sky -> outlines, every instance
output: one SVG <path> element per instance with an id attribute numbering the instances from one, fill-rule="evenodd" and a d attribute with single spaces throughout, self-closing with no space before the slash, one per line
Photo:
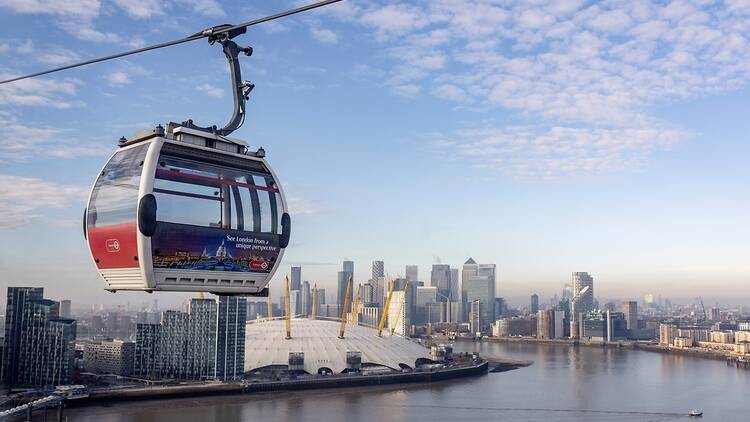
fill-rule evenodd
<path id="1" fill-rule="evenodd" d="M 544 299 L 560 291 L 574 270 L 592 273 L 599 298 L 638 298 L 647 293 L 691 301 L 698 295 L 711 302 L 750 302 L 750 164 L 748 80 L 750 76 L 750 2 L 744 0 L 648 2 L 438 0 L 409 2 L 349 0 L 320 10 L 253 27 L 236 42 L 254 47 L 253 57 L 242 57 L 243 77 L 255 83 L 245 125 L 232 136 L 264 148 L 285 189 L 292 213 L 293 238 L 271 288 L 274 299 L 281 294 L 281 281 L 291 265 L 303 266 L 303 278 L 333 291 L 342 259 L 355 260 L 355 282 L 367 281 L 371 260 L 384 259 L 389 276 L 403 275 L 405 264 L 419 264 L 420 279 L 429 280 L 429 267 L 438 261 L 459 267 L 468 257 L 498 266 L 498 294 L 522 306 L 535 291 Z M 107 293 L 91 262 L 81 230 L 81 218 L 91 183 L 120 138 L 160 123 L 193 119 L 198 125 L 224 124 L 232 108 L 227 64 L 219 48 L 201 41 L 0 86 L 0 287 L 38 284 L 53 299 L 73 298 L 77 304 L 180 303 L 184 294 Z M 221 2 L 214 0 L 0 0 L 0 79 L 189 35 L 216 24 L 241 22 L 301 5 L 297 1 Z"/>

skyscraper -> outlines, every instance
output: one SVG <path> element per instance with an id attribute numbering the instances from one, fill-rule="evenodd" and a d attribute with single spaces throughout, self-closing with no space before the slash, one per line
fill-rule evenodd
<path id="1" fill-rule="evenodd" d="M 451 294 L 450 290 L 451 286 L 451 270 L 449 265 L 443 264 L 433 264 L 431 272 L 431 286 L 437 287 L 438 301 L 441 302 L 450 300 Z"/>
<path id="2" fill-rule="evenodd" d="M 626 323 L 626 328 L 629 330 L 634 330 L 638 329 L 638 320 L 637 301 L 626 301 L 621 304 L 621 310 L 625 317 Z"/>
<path id="3" fill-rule="evenodd" d="M 70 318 L 71 316 L 71 300 L 61 300 L 60 303 L 60 317 L 66 318 Z"/>
<path id="4" fill-rule="evenodd" d="M 381 261 L 377 260 L 372 262 L 372 279 L 376 279 L 380 277 L 385 277 L 385 274 L 384 261 Z"/>
<path id="5" fill-rule="evenodd" d="M 306 316 L 310 315 L 311 311 L 311 292 L 310 285 L 309 281 L 303 281 L 301 289 L 301 314 Z"/>
<path id="6" fill-rule="evenodd" d="M 76 334 L 76 320 L 59 317 L 59 303 L 43 298 L 43 288 L 9 287 L 7 293 L 6 326 L 3 362 L 4 366 L 3 377 L 7 384 L 18 386 L 39 386 L 66 384 L 72 382 L 74 359 L 74 345 Z"/>
<path id="7" fill-rule="evenodd" d="M 450 288 L 450 292 L 449 297 L 451 302 L 461 302 L 461 289 L 459 277 L 459 272 L 457 268 L 450 268 L 450 280 L 449 284 Z"/>
<path id="8" fill-rule="evenodd" d="M 290 290 L 301 290 L 301 279 L 302 281 L 301 274 L 302 268 L 299 266 L 292 266 L 291 269 Z"/>
<path id="9" fill-rule="evenodd" d="M 464 264 L 462 270 L 462 291 L 463 301 L 468 304 L 471 313 L 476 308 L 471 304 L 478 299 L 481 302 L 479 315 L 473 315 L 474 319 L 477 319 L 480 331 L 486 331 L 495 318 L 495 298 L 496 268 L 495 264 L 478 264 L 470 257 Z"/>
<path id="10" fill-rule="evenodd" d="M 588 272 L 572 272 L 572 298 L 570 304 L 571 309 L 570 326 L 570 333 L 571 337 L 577 337 L 581 335 L 580 331 L 580 315 L 588 313 L 594 310 L 594 296 L 593 279 Z"/>
<path id="11" fill-rule="evenodd" d="M 572 302 L 574 319 L 581 313 L 587 313 L 594 310 L 594 292 L 593 277 L 587 272 L 573 272 L 572 275 L 573 300 Z"/>
<path id="12" fill-rule="evenodd" d="M 539 310 L 539 298 L 537 294 L 532 294 L 531 296 L 530 311 L 531 314 L 536 314 Z"/>
<path id="13" fill-rule="evenodd" d="M 236 380 L 241 378 L 244 373 L 245 341 L 246 317 L 246 299 L 238 296 L 218 296 L 216 300 L 218 304 L 218 311 L 216 353 L 216 365 L 215 378 L 222 380 Z"/>
<path id="14" fill-rule="evenodd" d="M 351 274 L 345 271 L 339 271 L 337 279 L 337 302 L 336 302 L 340 309 L 344 309 L 346 295 L 347 285 Z M 351 300 L 353 293 L 350 289 L 349 295 Z"/>
<path id="15" fill-rule="evenodd" d="M 405 276 L 408 281 L 415 284 L 419 281 L 418 276 L 418 266 L 416 265 L 406 265 L 405 272 Z"/>

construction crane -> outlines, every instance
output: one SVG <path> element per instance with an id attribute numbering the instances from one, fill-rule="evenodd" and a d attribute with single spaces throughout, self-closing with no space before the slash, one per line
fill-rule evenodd
<path id="1" fill-rule="evenodd" d="M 285 339 L 291 339 L 291 321 L 290 298 L 289 279 L 287 275 L 285 278 L 285 324 L 286 334 Z"/>
<path id="2" fill-rule="evenodd" d="M 316 320 L 317 318 L 318 304 L 318 294 L 317 284 L 315 284 L 312 291 L 312 305 L 311 318 L 312 320 Z"/>
<path id="3" fill-rule="evenodd" d="M 382 332 L 388 312 L 392 298 L 393 293 L 394 291 L 395 283 L 390 283 L 389 293 L 388 293 L 381 317 L 378 325 L 377 334 L 378 338 L 382 336 Z"/>
<path id="4" fill-rule="evenodd" d="M 702 317 L 701 321 L 706 321 L 707 319 L 707 315 L 703 300 L 701 296 L 700 296 L 696 298 L 696 301 L 700 304 L 702 312 Z"/>
<path id="5" fill-rule="evenodd" d="M 402 312 L 406 302 L 407 293 L 409 284 L 409 280 L 406 280 L 403 291 L 404 292 L 404 296 L 403 301 L 400 302 L 398 311 L 396 315 L 396 321 L 395 321 L 390 333 L 391 336 L 395 333 L 396 327 L 400 319 L 401 315 Z"/>
<path id="6" fill-rule="evenodd" d="M 345 299 L 344 306 L 341 312 L 340 325 L 339 334 L 338 338 L 343 340 L 344 336 L 345 328 L 347 321 L 347 314 L 348 314 L 347 310 L 350 306 L 351 302 L 351 296 L 350 298 L 352 287 L 352 277 L 350 276 L 348 281 L 345 295 Z"/>

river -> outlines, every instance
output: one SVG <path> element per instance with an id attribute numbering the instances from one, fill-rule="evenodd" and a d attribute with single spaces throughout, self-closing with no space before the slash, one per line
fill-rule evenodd
<path id="1" fill-rule="evenodd" d="M 747 395 L 750 390 L 750 371 L 726 366 L 725 362 L 643 351 L 557 345 L 502 343 L 456 343 L 456 351 L 477 351 L 486 356 L 499 356 L 535 361 L 532 366 L 502 373 L 493 373 L 481 377 L 427 384 L 365 388 L 269 393 L 249 395 L 119 403 L 110 405 L 66 409 L 66 415 L 70 421 L 122 422 L 287 421 L 467 421 L 648 421 L 693 420 L 683 415 L 692 407 L 704 411 L 703 421 L 750 420 L 750 406 Z"/>

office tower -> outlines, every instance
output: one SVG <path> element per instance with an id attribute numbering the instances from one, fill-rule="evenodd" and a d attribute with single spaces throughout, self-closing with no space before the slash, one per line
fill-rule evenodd
<path id="1" fill-rule="evenodd" d="M 60 303 L 60 317 L 65 318 L 70 318 L 71 316 L 71 300 L 61 300 Z"/>
<path id="2" fill-rule="evenodd" d="M 318 297 L 319 305 L 327 304 L 326 303 L 326 290 L 323 288 L 318 288 Z"/>
<path id="3" fill-rule="evenodd" d="M 292 266 L 291 269 L 290 290 L 301 290 L 301 280 L 302 282 L 301 274 L 302 268 L 299 266 Z"/>
<path id="4" fill-rule="evenodd" d="M 337 299 L 336 303 L 340 309 L 343 309 L 345 302 L 347 286 L 350 276 L 349 272 L 343 271 L 338 272 L 337 285 Z M 353 293 L 354 287 L 353 285 L 349 293 L 350 301 L 353 297 Z"/>
<path id="5" fill-rule="evenodd" d="M 572 310 L 573 318 L 576 319 L 582 313 L 588 313 L 594 310 L 594 290 L 593 279 L 589 273 L 585 272 L 573 272 L 572 275 L 573 296 L 572 305 Z"/>
<path id="6" fill-rule="evenodd" d="M 532 294 L 531 296 L 530 313 L 532 314 L 536 314 L 539 310 L 539 298 L 537 294 Z"/>
<path id="7" fill-rule="evenodd" d="M 48 385 L 68 384 L 72 382 L 74 361 L 74 345 L 76 333 L 76 320 L 59 317 L 59 303 L 43 298 L 43 288 L 9 287 L 7 291 L 7 300 L 5 334 L 5 341 L 3 349 L 3 378 L 6 384 L 14 386 L 42 387 Z"/>
<path id="8" fill-rule="evenodd" d="M 418 266 L 416 265 L 406 265 L 405 277 L 411 283 L 415 283 L 415 284 L 419 281 L 418 276 Z"/>
<path id="9" fill-rule="evenodd" d="M 343 261 L 342 266 L 343 271 L 347 272 L 348 273 L 354 278 L 354 262 L 352 261 Z"/>
<path id="10" fill-rule="evenodd" d="M 625 316 L 627 329 L 630 330 L 634 330 L 638 329 L 638 320 L 637 301 L 626 301 L 621 304 L 622 312 Z"/>
<path id="11" fill-rule="evenodd" d="M 308 317 L 311 313 L 311 292 L 310 285 L 309 281 L 303 281 L 301 291 L 301 314 Z"/>
<path id="12" fill-rule="evenodd" d="M 565 327 L 566 329 L 565 320 L 566 322 L 565 312 L 560 310 L 552 310 L 552 327 L 553 329 L 552 334 L 552 338 L 563 338 L 566 336 Z"/>
<path id="13" fill-rule="evenodd" d="M 486 331 L 495 318 L 495 288 L 496 268 L 495 264 L 478 264 L 470 257 L 464 264 L 462 270 L 462 294 L 464 302 L 468 304 L 470 311 L 474 309 L 473 301 L 481 300 L 480 315 L 473 315 L 473 318 L 478 319 L 478 323 L 479 331 Z"/>
<path id="14" fill-rule="evenodd" d="M 451 275 L 450 266 L 445 264 L 433 264 L 431 272 L 431 286 L 436 287 L 437 289 L 438 301 L 450 301 Z"/>
<path id="15" fill-rule="evenodd" d="M 385 262 L 376 260 L 372 262 L 372 279 L 376 279 L 380 277 L 385 277 L 385 272 L 384 263 Z"/>
<path id="16" fill-rule="evenodd" d="M 450 301 L 455 302 L 461 302 L 461 289 L 459 276 L 459 272 L 457 268 L 451 268 L 450 271 L 449 292 L 450 291 L 449 295 Z"/>
<path id="17" fill-rule="evenodd" d="M 301 290 L 290 290 L 290 307 L 291 317 L 295 317 L 301 314 Z"/>
<path id="18" fill-rule="evenodd" d="M 538 339 L 552 339 L 552 330 L 550 318 L 550 311 L 541 310 L 536 313 L 537 317 L 537 335 L 536 335 Z"/>
<path id="19" fill-rule="evenodd" d="M 416 294 L 416 305 L 422 306 L 430 302 L 437 302 L 437 287 L 429 286 L 423 287 L 417 287 Z"/>
<path id="20" fill-rule="evenodd" d="M 507 306 L 505 301 L 504 298 L 500 297 L 496 297 L 495 300 L 495 315 L 494 319 L 497 320 L 502 318 L 506 316 L 507 312 Z"/>

